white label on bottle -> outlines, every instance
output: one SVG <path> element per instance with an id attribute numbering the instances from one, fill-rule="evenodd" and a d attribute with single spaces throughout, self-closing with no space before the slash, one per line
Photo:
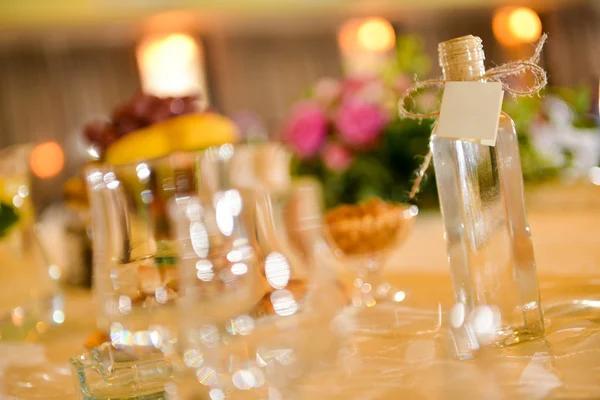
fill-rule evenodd
<path id="1" fill-rule="evenodd" d="M 461 81 L 459 82 L 446 82 L 443 95 L 439 118 L 436 129 L 436 137 L 472 141 L 495 147 L 504 91 L 500 82 L 475 82 Z"/>

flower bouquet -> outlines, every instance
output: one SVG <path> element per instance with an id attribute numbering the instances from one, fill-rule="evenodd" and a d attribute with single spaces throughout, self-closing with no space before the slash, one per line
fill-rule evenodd
<path id="1" fill-rule="evenodd" d="M 325 187 L 325 204 L 329 208 L 342 204 L 356 204 L 375 197 L 394 202 L 406 202 L 414 172 L 418 167 L 421 160 L 418 156 L 426 153 L 433 120 L 416 121 L 398 119 L 397 106 L 398 96 L 412 83 L 411 74 L 422 75 L 428 73 L 430 62 L 422 51 L 419 40 L 412 37 L 398 38 L 398 56 L 395 63 L 391 63 L 379 72 L 366 76 L 349 76 L 340 80 L 325 78 L 317 82 L 305 98 L 295 104 L 283 128 L 283 135 L 295 156 L 293 172 L 300 175 L 310 175 L 316 177 Z M 437 106 L 437 96 L 430 93 L 423 93 L 414 105 L 415 109 L 428 109 Z M 424 184 L 420 203 L 435 203 L 435 189 L 428 178 Z"/>
<path id="2" fill-rule="evenodd" d="M 326 208 L 332 208 L 342 204 L 357 204 L 375 197 L 391 202 L 407 202 L 415 173 L 428 149 L 429 137 L 434 119 L 425 119 L 421 121 L 399 118 L 397 110 L 398 96 L 412 83 L 412 76 L 423 77 L 428 73 L 431 62 L 422 49 L 421 41 L 414 37 L 400 37 L 397 41 L 397 54 L 395 60 L 369 76 L 348 76 L 341 79 L 324 78 L 318 81 L 303 98 L 296 102 L 283 126 L 283 138 L 294 153 L 293 174 L 313 176 L 323 184 Z M 525 181 L 538 183 L 555 179 L 570 167 L 573 152 L 561 147 L 560 163 L 555 154 L 549 154 L 538 134 L 540 123 L 550 118 L 540 98 L 525 98 L 518 101 L 508 98 L 503 107 L 514 118 L 518 134 Z M 548 90 L 557 95 L 575 115 L 569 123 L 573 127 L 596 125 L 588 116 L 592 99 L 587 90 L 553 89 Z M 422 182 L 418 196 L 411 201 L 422 207 L 437 207 L 437 195 L 433 169 L 429 169 Z M 419 94 L 411 106 L 413 110 L 424 112 L 439 108 L 439 93 L 424 92 Z"/>

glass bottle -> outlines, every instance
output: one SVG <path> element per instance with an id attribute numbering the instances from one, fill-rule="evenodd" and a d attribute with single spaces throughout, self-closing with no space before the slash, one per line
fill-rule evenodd
<path id="1" fill-rule="evenodd" d="M 524 204 L 524 191 L 517 136 L 513 120 L 503 113 L 500 118 L 496 145 L 492 147 L 474 142 L 435 137 L 435 128 L 431 143 L 441 210 L 445 226 L 445 236 L 456 304 L 450 315 L 453 328 L 467 326 L 471 337 L 476 337 L 478 342 L 504 346 L 543 336 L 544 326 L 532 241 Z M 439 60 L 446 81 L 483 81 L 480 77 L 485 74 L 483 45 L 480 38 L 469 35 L 438 44 Z"/>

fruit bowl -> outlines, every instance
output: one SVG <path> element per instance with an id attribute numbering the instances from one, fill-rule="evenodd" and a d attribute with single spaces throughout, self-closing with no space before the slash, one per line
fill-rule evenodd
<path id="1" fill-rule="evenodd" d="M 211 146 L 237 142 L 238 134 L 237 128 L 231 119 L 215 113 L 199 109 L 196 97 L 162 98 L 142 94 L 117 107 L 108 121 L 92 121 L 85 126 L 84 135 L 92 146 L 91 152 L 108 163 L 120 165 L 163 157 L 178 151 L 193 151 L 205 149 Z"/>

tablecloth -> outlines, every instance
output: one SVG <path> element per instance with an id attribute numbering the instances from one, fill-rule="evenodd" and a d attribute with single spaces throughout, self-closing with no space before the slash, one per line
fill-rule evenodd
<path id="1" fill-rule="evenodd" d="M 542 301 L 546 310 L 547 334 L 544 339 L 504 349 L 490 348 L 481 349 L 472 359 L 460 361 L 450 356 L 444 330 L 411 337 L 383 338 L 353 335 L 344 342 L 335 361 L 319 366 L 307 376 L 298 389 L 300 399 L 485 399 L 600 398 L 600 300 L 600 266 L 600 209 L 571 206 L 565 207 L 539 208 L 530 213 L 530 222 L 533 235 L 541 285 Z M 76 399 L 68 357 L 82 352 L 85 339 L 95 328 L 91 294 L 84 290 L 68 289 L 67 293 L 66 320 L 62 325 L 50 331 L 37 343 L 14 343 L 0 342 L 0 399 Z M 441 217 L 434 213 L 419 216 L 413 233 L 386 268 L 390 281 L 407 292 L 407 306 L 433 313 L 448 310 L 453 302 L 443 240 Z"/>

